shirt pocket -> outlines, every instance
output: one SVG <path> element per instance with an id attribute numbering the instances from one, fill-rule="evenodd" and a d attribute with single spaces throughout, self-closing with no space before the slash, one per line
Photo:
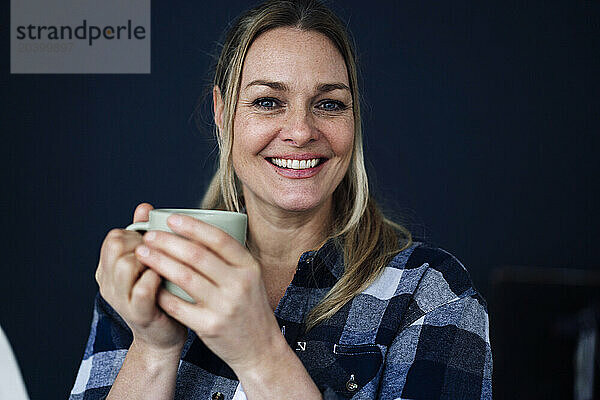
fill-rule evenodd
<path id="1" fill-rule="evenodd" d="M 323 391 L 328 388 L 345 398 L 350 398 L 376 377 L 380 370 L 383 360 L 381 349 L 374 344 L 350 345 L 316 341 L 298 342 L 296 346 L 296 352 L 319 389 Z"/>

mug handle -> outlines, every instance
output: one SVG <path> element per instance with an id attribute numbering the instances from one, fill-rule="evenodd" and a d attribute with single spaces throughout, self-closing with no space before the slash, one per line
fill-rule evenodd
<path id="1" fill-rule="evenodd" d="M 137 222 L 130 225 L 125 228 L 126 230 L 135 231 L 145 231 L 149 230 L 149 222 L 147 221 L 143 221 L 145 222 Z"/>

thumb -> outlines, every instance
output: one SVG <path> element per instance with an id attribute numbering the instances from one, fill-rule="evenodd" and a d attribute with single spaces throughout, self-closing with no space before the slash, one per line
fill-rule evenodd
<path id="1" fill-rule="evenodd" d="M 140 203 L 136 208 L 134 212 L 133 222 L 141 222 L 148 221 L 149 216 L 149 212 L 155 208 L 150 204 L 148 203 Z"/>

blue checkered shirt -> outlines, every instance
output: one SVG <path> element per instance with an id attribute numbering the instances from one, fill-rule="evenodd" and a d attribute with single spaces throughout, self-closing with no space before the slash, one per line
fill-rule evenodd
<path id="1" fill-rule="evenodd" d="M 379 278 L 332 317 L 306 333 L 303 322 L 307 314 L 325 295 L 338 280 L 344 269 L 342 252 L 338 242 L 330 240 L 318 250 L 305 252 L 300 258 L 295 276 L 275 312 L 283 334 L 326 399 L 492 399 L 492 360 L 486 302 L 473 287 L 465 267 L 447 251 L 418 242 L 397 254 L 386 267 Z M 95 302 L 91 331 L 70 400 L 101 399 L 106 396 L 123 362 L 132 340 L 132 333 L 118 314 L 98 295 Z M 213 353 L 191 331 L 183 350 L 177 377 L 175 399 L 204 399 L 244 400 L 246 396 L 233 371 Z"/>

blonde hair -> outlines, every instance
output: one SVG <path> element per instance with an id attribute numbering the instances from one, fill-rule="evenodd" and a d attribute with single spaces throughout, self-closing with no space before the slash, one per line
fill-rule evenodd
<path id="1" fill-rule="evenodd" d="M 280 27 L 291 27 L 307 31 L 315 31 L 327 36 L 340 52 L 346 64 L 353 101 L 355 138 L 351 161 L 346 174 L 333 194 L 333 216 L 327 239 L 334 239 L 336 244 L 343 249 L 345 270 L 342 276 L 320 303 L 308 314 L 306 322 L 307 330 L 330 317 L 377 278 L 392 257 L 411 243 L 411 234 L 407 229 L 385 218 L 369 192 L 369 186 L 364 161 L 356 62 L 354 50 L 344 26 L 335 14 L 316 0 L 283 1 L 269 0 L 241 15 L 227 33 L 216 67 L 214 85 L 219 88 L 224 104 L 222 129 L 216 128 L 216 135 L 220 153 L 218 168 L 202 201 L 203 208 L 243 211 L 243 197 L 240 184 L 235 174 L 232 161 L 233 125 L 244 59 L 250 46 L 259 35 L 269 30 Z"/>

